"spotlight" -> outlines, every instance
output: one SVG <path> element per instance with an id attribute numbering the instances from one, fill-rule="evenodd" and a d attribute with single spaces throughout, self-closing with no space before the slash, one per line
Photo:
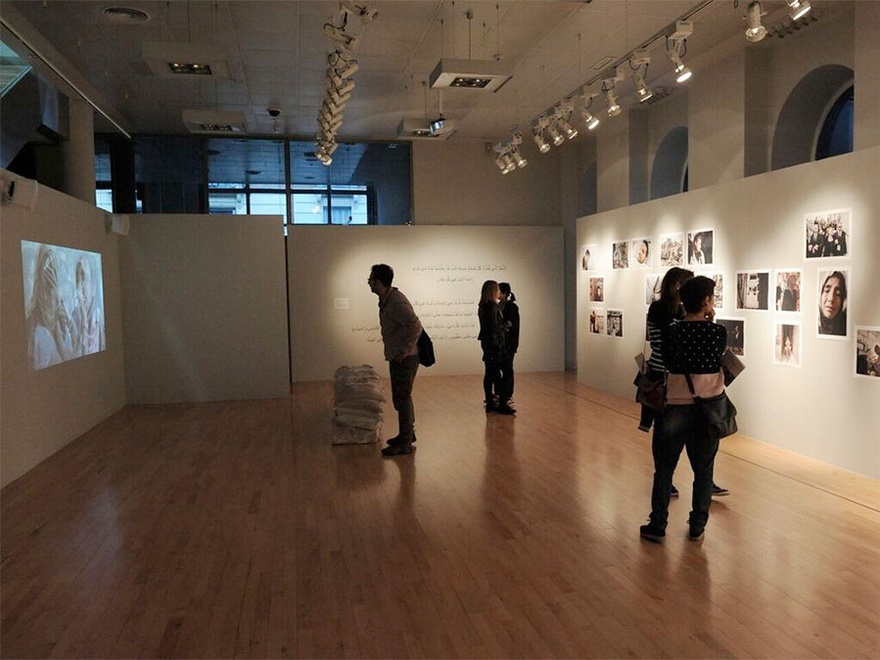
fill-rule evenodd
<path id="1" fill-rule="evenodd" d="M 339 28 L 330 23 L 326 23 L 323 27 L 323 32 L 324 36 L 340 43 L 347 50 L 351 50 L 358 38 L 345 34 L 344 28 Z"/>
<path id="2" fill-rule="evenodd" d="M 790 8 L 789 15 L 793 21 L 797 20 L 803 17 L 812 10 L 809 0 L 786 0 L 786 1 Z"/>
<path id="3" fill-rule="evenodd" d="M 353 74 L 357 72 L 359 68 L 357 60 L 350 60 L 352 61 L 345 62 L 342 68 L 335 69 L 340 77 L 345 78 L 350 78 Z"/>
<path id="4" fill-rule="evenodd" d="M 578 136 L 578 131 L 571 126 L 564 117 L 558 117 L 556 123 L 557 126 L 563 131 L 565 135 L 569 140 L 573 139 Z"/>
<path id="5" fill-rule="evenodd" d="M 517 167 L 521 168 L 525 168 L 527 165 L 527 161 L 522 155 L 518 148 L 514 147 L 510 153 Z"/>
<path id="6" fill-rule="evenodd" d="M 593 115 L 585 108 L 582 111 L 582 117 L 587 129 L 591 131 L 595 129 L 600 123 L 598 118 Z"/>
<path id="7" fill-rule="evenodd" d="M 630 57 L 631 75 L 635 86 L 638 99 L 641 104 L 653 96 L 653 92 L 647 86 L 642 73 L 642 67 L 644 67 L 644 72 L 646 75 L 651 59 L 645 50 L 635 50 Z"/>
<path id="8" fill-rule="evenodd" d="M 612 87 L 604 90 L 607 104 L 607 113 L 611 118 L 621 114 L 622 110 L 617 98 L 615 88 Z"/>
<path id="9" fill-rule="evenodd" d="M 751 42 L 758 42 L 766 37 L 767 31 L 762 22 L 762 17 L 767 14 L 762 11 L 761 3 L 757 0 L 753 0 L 748 6 L 746 18 L 748 26 L 745 32 L 747 40 Z"/>
<path id="10" fill-rule="evenodd" d="M 505 166 L 503 170 L 502 169 L 502 174 L 508 174 L 516 169 L 517 167 L 516 163 L 512 155 L 508 152 L 501 155 Z"/>
<path id="11" fill-rule="evenodd" d="M 553 145 L 558 147 L 564 143 L 565 139 L 560 133 L 557 129 L 555 123 L 548 125 L 547 130 L 552 140 Z"/>
<path id="12" fill-rule="evenodd" d="M 547 153 L 551 148 L 550 144 L 545 139 L 543 134 L 544 132 L 542 126 L 537 126 L 533 128 L 533 139 L 538 147 L 540 153 Z"/>
<path id="13" fill-rule="evenodd" d="M 633 73 L 633 78 L 636 88 L 637 96 L 640 103 L 645 102 L 653 96 L 653 92 L 649 89 L 640 73 L 637 71 Z"/>
<path id="14" fill-rule="evenodd" d="M 674 73 L 679 84 L 684 82 L 691 78 L 693 72 L 684 64 L 682 59 L 686 51 L 686 40 L 693 32 L 693 27 L 692 23 L 684 21 L 678 21 L 674 32 L 668 36 L 667 40 L 666 49 L 667 54 L 674 66 Z"/>

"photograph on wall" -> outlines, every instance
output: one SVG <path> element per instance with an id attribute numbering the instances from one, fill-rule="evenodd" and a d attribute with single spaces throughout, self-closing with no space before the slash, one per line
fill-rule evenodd
<path id="1" fill-rule="evenodd" d="M 769 293 L 770 271 L 737 271 L 736 276 L 736 310 L 769 310 Z"/>
<path id="2" fill-rule="evenodd" d="M 622 338 L 624 335 L 623 320 L 623 310 L 619 309 L 608 309 L 606 312 L 606 321 L 607 335 L 613 337 Z"/>
<path id="3" fill-rule="evenodd" d="M 605 310 L 602 308 L 590 308 L 589 319 L 589 330 L 590 334 L 603 335 L 605 334 L 606 321 Z"/>
<path id="4" fill-rule="evenodd" d="M 709 265 L 714 263 L 713 250 L 714 252 L 714 230 L 710 229 L 702 229 L 688 232 L 687 237 L 688 246 L 687 251 L 687 263 L 692 266 L 701 265 Z"/>
<path id="5" fill-rule="evenodd" d="M 585 271 L 594 270 L 596 266 L 595 262 L 595 258 L 598 253 L 598 246 L 594 244 L 590 244 L 582 247 L 580 252 L 581 256 L 581 269 Z"/>
<path id="6" fill-rule="evenodd" d="M 714 272 L 702 274 L 710 278 L 715 282 L 714 297 L 714 306 L 716 310 L 724 308 L 724 274 L 720 272 Z"/>
<path id="7" fill-rule="evenodd" d="M 775 276 L 776 285 L 775 294 L 775 307 L 776 311 L 785 312 L 801 312 L 801 293 L 802 271 L 799 269 L 775 269 Z"/>
<path id="8" fill-rule="evenodd" d="M 651 268 L 653 253 L 651 237 L 639 237 L 631 240 L 629 253 L 632 255 L 632 267 L 646 269 Z"/>
<path id="9" fill-rule="evenodd" d="M 805 258 L 817 258 L 846 257 L 849 253 L 849 244 L 851 240 L 851 208 L 843 208 L 806 214 L 804 218 L 805 222 Z"/>
<path id="10" fill-rule="evenodd" d="M 28 360 L 30 369 L 36 371 L 59 363 L 105 350 L 104 301 L 102 259 L 101 254 L 72 248 L 22 240 L 21 245 Z"/>
<path id="11" fill-rule="evenodd" d="M 589 302 L 604 302 L 604 277 L 600 276 L 596 277 L 590 277 L 588 286 L 589 296 L 588 298 Z"/>
<path id="12" fill-rule="evenodd" d="M 745 318 L 722 318 L 716 317 L 715 322 L 725 327 L 727 331 L 727 347 L 736 355 L 740 357 L 745 357 Z"/>
<path id="13" fill-rule="evenodd" d="M 662 267 L 683 266 L 684 244 L 684 232 L 677 232 L 679 233 L 663 234 L 660 238 L 660 264 Z"/>
<path id="14" fill-rule="evenodd" d="M 612 265 L 613 269 L 625 269 L 629 268 L 629 241 L 620 241 L 612 243 Z"/>
<path id="15" fill-rule="evenodd" d="M 798 367 L 801 367 L 801 337 L 802 335 L 800 322 L 782 321 L 776 321 L 775 326 L 774 359 L 774 364 Z"/>
<path id="16" fill-rule="evenodd" d="M 661 274 L 650 274 L 645 276 L 645 302 L 646 306 L 650 306 L 650 304 L 660 298 L 663 275 Z"/>
<path id="17" fill-rule="evenodd" d="M 866 377 L 880 379 L 880 326 L 855 326 L 855 375 L 859 377 Z"/>
<path id="18" fill-rule="evenodd" d="M 846 339 L 848 335 L 848 286 L 850 278 L 850 272 L 848 268 L 841 268 L 837 269 L 820 269 L 817 274 L 818 289 L 817 294 L 818 303 L 817 316 L 817 336 L 821 338 L 834 339 Z"/>

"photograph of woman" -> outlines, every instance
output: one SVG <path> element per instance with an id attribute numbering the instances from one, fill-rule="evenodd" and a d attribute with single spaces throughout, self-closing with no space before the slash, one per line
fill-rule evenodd
<path id="1" fill-rule="evenodd" d="M 819 270 L 818 275 L 819 288 L 818 293 L 818 317 L 817 332 L 819 337 L 830 338 L 847 338 L 847 318 L 848 312 L 847 297 L 847 282 L 849 275 L 849 269 L 832 270 Z"/>
<path id="2" fill-rule="evenodd" d="M 28 341 L 28 356 L 31 369 L 38 370 L 70 359 L 75 356 L 71 326 L 71 319 L 61 292 L 62 280 L 57 256 L 53 247 L 45 244 L 38 244 L 36 255 L 31 302 L 26 314 L 26 322 Z"/>
<path id="3" fill-rule="evenodd" d="M 794 269 L 776 270 L 776 311 L 781 311 L 800 312 L 800 293 L 801 271 Z"/>
<path id="4" fill-rule="evenodd" d="M 651 238 L 638 238 L 631 241 L 630 252 L 633 256 L 634 260 L 633 267 L 640 268 L 651 268 Z"/>
<path id="5" fill-rule="evenodd" d="M 841 257 L 849 255 L 848 247 L 850 240 L 851 209 L 845 208 L 808 214 L 804 217 L 805 225 L 805 255 L 807 259 L 816 258 Z"/>
<path id="6" fill-rule="evenodd" d="M 713 264 L 713 230 L 702 230 L 688 233 L 688 265 L 706 265 Z"/>

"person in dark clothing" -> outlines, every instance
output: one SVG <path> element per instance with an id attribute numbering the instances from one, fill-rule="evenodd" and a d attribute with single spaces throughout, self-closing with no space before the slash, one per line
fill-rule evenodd
<path id="1" fill-rule="evenodd" d="M 382 455 L 388 457 L 413 453 L 413 444 L 416 440 L 414 429 L 415 414 L 412 399 L 412 390 L 419 364 L 419 358 L 417 342 L 422 330 L 422 325 L 405 295 L 392 285 L 394 274 L 392 268 L 385 264 L 377 264 L 372 266 L 368 281 L 371 291 L 378 296 L 379 318 L 385 358 L 388 362 L 394 408 L 398 413 L 398 435 L 388 441 L 388 446 L 382 449 Z"/>
<path id="2" fill-rule="evenodd" d="M 505 325 L 505 344 L 501 356 L 501 386 L 499 394 L 499 403 L 504 403 L 508 405 L 513 396 L 514 386 L 514 368 L 513 364 L 515 355 L 518 349 L 520 329 L 520 314 L 515 295 L 512 291 L 509 282 L 499 283 L 501 309 Z"/>
<path id="3" fill-rule="evenodd" d="M 493 280 L 486 280 L 482 286 L 480 302 L 478 306 L 478 313 L 480 328 L 478 339 L 481 344 L 485 369 L 483 383 L 486 413 L 494 412 L 511 415 L 516 411 L 508 405 L 506 399 L 503 403 L 500 399 L 501 393 L 501 371 L 502 355 L 505 345 L 505 324 L 499 303 L 500 293 L 498 283 Z M 495 403 L 494 394 L 499 393 L 499 403 Z"/>
<path id="4" fill-rule="evenodd" d="M 649 523 L 640 527 L 640 536 L 646 540 L 659 541 L 665 536 L 672 479 L 682 448 L 686 450 L 694 474 L 692 508 L 689 518 L 689 540 L 702 540 L 711 504 L 714 466 L 720 440 L 709 435 L 702 411 L 696 406 L 685 376 L 690 374 L 696 396 L 708 399 L 724 392 L 724 376 L 721 367 L 721 358 L 726 348 L 727 333 L 725 327 L 714 323 L 714 280 L 703 276 L 698 276 L 685 281 L 680 288 L 680 296 L 686 313 L 681 322 L 670 325 L 663 334 L 661 342 L 664 362 L 668 372 L 667 387 L 667 404 L 653 439 L 652 450 L 655 466 Z"/>

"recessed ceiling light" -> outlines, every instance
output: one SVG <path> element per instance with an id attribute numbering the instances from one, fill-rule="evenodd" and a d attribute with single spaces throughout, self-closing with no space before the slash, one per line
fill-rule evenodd
<path id="1" fill-rule="evenodd" d="M 114 22 L 127 23 L 142 23 L 150 20 L 149 14 L 143 10 L 126 7 L 108 7 L 103 10 L 103 15 Z"/>
<path id="2" fill-rule="evenodd" d="M 173 62 L 169 62 L 168 65 L 172 73 L 176 74 L 199 75 L 212 75 L 210 64 Z"/>

